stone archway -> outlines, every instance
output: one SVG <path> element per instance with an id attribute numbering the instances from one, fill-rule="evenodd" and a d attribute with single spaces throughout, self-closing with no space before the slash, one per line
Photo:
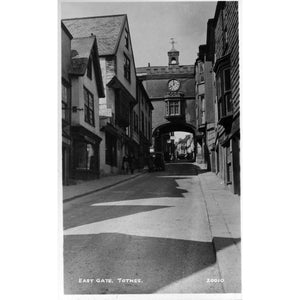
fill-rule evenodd
<path id="1" fill-rule="evenodd" d="M 167 122 L 169 123 L 165 123 L 161 124 L 155 128 L 152 135 L 154 143 L 154 150 L 157 152 L 162 152 L 165 154 L 170 153 L 174 155 L 175 158 L 175 147 L 174 140 L 171 140 L 171 138 L 170 133 L 178 131 L 181 131 L 190 133 L 193 135 L 192 139 L 193 143 L 192 160 L 194 160 L 196 156 L 196 151 L 197 151 L 195 138 L 196 128 L 192 125 L 188 123 L 182 122 Z"/>

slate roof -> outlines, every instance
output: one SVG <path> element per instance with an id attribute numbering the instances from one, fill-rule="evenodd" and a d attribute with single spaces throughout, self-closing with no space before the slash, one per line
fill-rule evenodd
<path id="1" fill-rule="evenodd" d="M 74 38 L 85 37 L 91 36 L 91 34 L 95 35 L 97 40 L 98 52 L 100 56 L 111 55 L 115 54 L 119 41 L 121 35 L 122 29 L 126 20 L 127 16 L 125 15 L 103 16 L 81 18 L 69 19 L 62 20 L 64 24 L 73 36 Z"/>
<path id="2" fill-rule="evenodd" d="M 169 92 L 168 87 L 168 82 L 172 77 L 168 79 L 163 79 L 147 80 L 143 81 L 144 86 L 150 99 L 155 98 L 161 98 L 165 97 L 168 93 Z M 180 81 L 180 87 L 179 91 L 183 92 L 185 98 L 195 97 L 195 82 L 194 78 L 177 78 L 178 81 Z"/>

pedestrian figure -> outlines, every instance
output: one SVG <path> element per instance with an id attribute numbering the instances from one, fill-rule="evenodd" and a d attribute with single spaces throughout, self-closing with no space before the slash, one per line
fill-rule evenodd
<path id="1" fill-rule="evenodd" d="M 128 158 L 128 162 L 129 168 L 131 172 L 132 175 L 134 172 L 134 157 L 131 153 Z"/>
<path id="2" fill-rule="evenodd" d="M 128 174 L 129 168 L 129 159 L 127 155 L 126 154 L 123 158 L 122 166 L 123 164 L 122 168 L 125 172 L 125 174 Z"/>

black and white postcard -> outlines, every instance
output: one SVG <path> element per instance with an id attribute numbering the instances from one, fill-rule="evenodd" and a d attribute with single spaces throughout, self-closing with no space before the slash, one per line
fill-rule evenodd
<path id="1" fill-rule="evenodd" d="M 240 151 L 239 1 L 149 2 L 100 2 L 59 2 L 60 74 L 61 138 L 62 226 L 63 243 L 61 248 L 63 288 L 64 295 L 80 299 L 115 299 L 119 297 L 143 299 L 152 294 L 155 299 L 218 299 L 241 300 Z"/>

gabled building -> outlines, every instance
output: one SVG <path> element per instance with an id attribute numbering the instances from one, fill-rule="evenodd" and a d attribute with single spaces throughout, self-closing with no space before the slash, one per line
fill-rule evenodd
<path id="1" fill-rule="evenodd" d="M 136 78 L 134 58 L 133 53 L 128 22 L 126 15 L 116 15 L 112 16 L 105 16 L 81 18 L 63 20 L 64 23 L 74 37 L 86 37 L 92 35 L 96 36 L 98 47 L 98 57 L 101 67 L 105 91 L 105 97 L 100 101 L 99 112 L 101 138 L 102 138 L 100 154 L 101 172 L 106 173 L 118 173 L 121 169 L 123 155 L 129 154 L 131 144 L 133 141 L 129 128 L 130 124 L 131 112 L 136 103 Z"/>
<path id="2" fill-rule="evenodd" d="M 72 100 L 71 125 L 72 152 L 71 157 L 72 178 L 77 179 L 87 179 L 98 178 L 100 173 L 99 155 L 100 143 L 101 140 L 99 126 L 99 98 L 104 96 L 104 91 L 100 66 L 98 58 L 98 49 L 95 36 L 80 38 L 73 38 L 71 42 L 71 67 L 70 71 Z"/>

